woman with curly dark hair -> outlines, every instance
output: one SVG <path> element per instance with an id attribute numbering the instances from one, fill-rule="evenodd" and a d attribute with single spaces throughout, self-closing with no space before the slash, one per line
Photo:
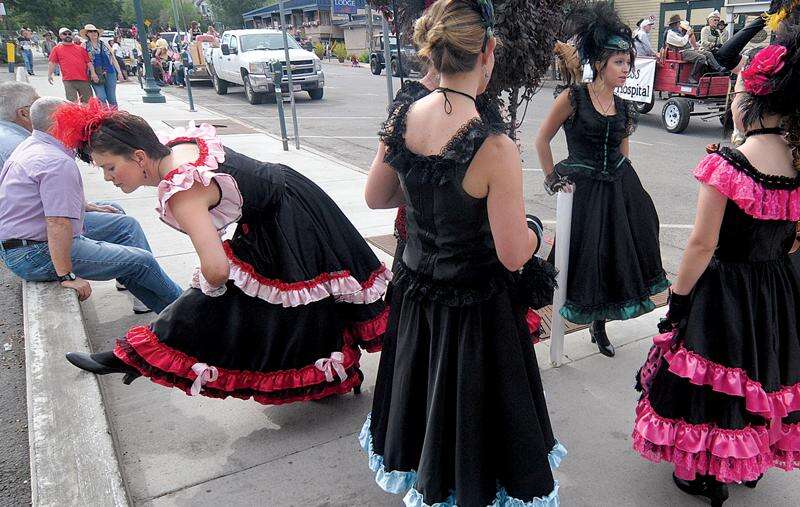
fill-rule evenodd
<path id="1" fill-rule="evenodd" d="M 602 354 L 611 357 L 616 353 L 605 331 L 605 321 L 631 319 L 653 310 L 652 296 L 667 289 L 668 283 L 662 266 L 659 243 L 659 220 L 651 198 L 644 189 L 629 159 L 629 138 L 636 126 L 634 104 L 615 96 L 614 89 L 624 84 L 636 57 L 630 28 L 623 24 L 611 5 L 603 2 L 573 13 L 576 25 L 578 51 L 583 61 L 590 64 L 594 72 L 593 82 L 574 84 L 558 96 L 552 109 L 539 130 L 536 147 L 545 176 L 545 187 L 551 195 L 560 190 L 574 192 L 566 303 L 560 313 L 569 322 L 591 325 L 591 336 Z M 562 126 L 566 134 L 569 154 L 567 159 L 554 165 L 550 142 Z"/>
<path id="2" fill-rule="evenodd" d="M 65 105 L 55 113 L 54 133 L 65 144 L 102 169 L 105 179 L 127 194 L 145 186 L 157 188 L 157 210 L 162 221 L 190 237 L 199 258 L 190 287 L 150 325 L 131 328 L 113 350 L 94 354 L 70 353 L 66 358 L 77 367 L 98 374 L 124 373 L 127 384 L 142 374 L 159 384 L 215 398 L 236 397 L 270 405 L 317 399 L 359 390 L 364 378 L 359 366 L 361 350 L 379 351 L 388 313 L 382 300 L 391 275 L 335 203 L 315 184 L 287 166 L 255 160 L 225 147 L 210 125 L 183 127 L 159 138 L 143 118 L 103 107 L 94 99 L 87 106 Z M 221 239 L 227 228 L 235 227 L 231 240 Z"/>
<path id="3" fill-rule="evenodd" d="M 720 506 L 729 496 L 727 483 L 743 483 L 753 489 L 766 471 L 774 466 L 788 471 L 800 468 L 800 274 L 791 262 L 790 252 L 796 249 L 800 211 L 800 69 L 800 40 L 797 34 L 784 30 L 779 42 L 762 49 L 739 75 L 732 107 L 733 121 L 747 139 L 738 149 L 718 148 L 701 160 L 694 173 L 701 185 L 695 222 L 670 299 L 669 311 L 639 376 L 639 387 L 643 393 L 636 411 L 632 445 L 646 460 L 670 462 L 674 467 L 673 481 L 683 492 L 709 498 L 714 506 Z"/>

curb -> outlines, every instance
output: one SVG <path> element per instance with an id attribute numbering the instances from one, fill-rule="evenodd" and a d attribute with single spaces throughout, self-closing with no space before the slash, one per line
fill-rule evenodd
<path id="1" fill-rule="evenodd" d="M 76 294 L 54 282 L 25 282 L 23 286 L 23 302 L 32 506 L 93 505 L 111 505 L 125 507 L 129 505 L 97 377 L 79 370 L 64 360 L 64 354 L 71 351 L 90 351 L 89 343 Z"/>

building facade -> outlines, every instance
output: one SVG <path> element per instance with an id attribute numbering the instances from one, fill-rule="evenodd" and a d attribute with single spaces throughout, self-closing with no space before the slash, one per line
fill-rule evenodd
<path id="1" fill-rule="evenodd" d="M 339 0 L 284 0 L 285 22 L 288 31 L 294 35 L 317 42 L 345 40 L 345 31 L 342 25 L 350 22 L 359 16 L 363 18 L 365 10 L 365 0 L 353 0 L 346 2 Z M 244 13 L 243 18 L 245 26 L 249 28 L 280 28 L 280 14 L 278 5 L 274 4 Z M 338 13 L 343 2 L 352 8 L 352 13 Z"/>

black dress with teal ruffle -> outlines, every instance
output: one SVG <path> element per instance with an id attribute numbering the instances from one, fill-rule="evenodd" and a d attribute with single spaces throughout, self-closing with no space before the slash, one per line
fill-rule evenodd
<path id="1" fill-rule="evenodd" d="M 437 156 L 420 156 L 405 148 L 405 120 L 410 104 L 401 104 L 390 116 L 380 136 L 387 147 L 386 161 L 396 170 L 402 182 L 407 206 L 408 241 L 393 284 L 389 317 L 371 411 L 359 437 L 380 486 L 388 492 L 404 494 L 406 505 L 457 505 L 462 507 L 504 505 L 557 506 L 559 486 L 551 474 L 566 452 L 552 432 L 536 357 L 525 320 L 526 303 L 516 289 L 517 275 L 506 270 L 498 260 L 489 224 L 486 199 L 475 199 L 464 192 L 461 181 L 483 141 L 499 132 L 476 118 L 462 128 Z"/>
<path id="2" fill-rule="evenodd" d="M 629 159 L 620 152 L 621 142 L 635 131 L 635 114 L 632 104 L 615 96 L 616 115 L 604 117 L 593 105 L 585 84 L 575 84 L 568 89 L 574 112 L 564 125 L 569 152 L 568 158 L 555 166 L 555 171 L 575 181 L 566 302 L 560 313 L 570 322 L 585 324 L 598 320 L 627 320 L 651 311 L 656 307 L 649 298 L 669 288 L 662 264 L 659 241 L 659 219 L 652 200 L 643 187 Z"/>

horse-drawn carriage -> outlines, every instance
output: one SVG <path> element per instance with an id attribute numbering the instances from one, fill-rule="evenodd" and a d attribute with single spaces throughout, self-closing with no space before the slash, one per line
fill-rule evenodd
<path id="1" fill-rule="evenodd" d="M 684 60 L 678 50 L 665 50 L 663 58 L 657 59 L 653 89 L 653 99 L 648 103 L 637 102 L 637 107 L 640 113 L 645 114 L 653 109 L 656 91 L 661 95 L 666 94 L 668 98 L 662 110 L 662 123 L 667 131 L 673 133 L 681 133 L 687 128 L 692 116 L 697 116 L 703 119 L 718 118 L 724 126 L 728 116 L 726 107 L 732 83 L 730 73 L 705 73 L 696 80 L 691 80 L 691 75 L 693 64 Z"/>

